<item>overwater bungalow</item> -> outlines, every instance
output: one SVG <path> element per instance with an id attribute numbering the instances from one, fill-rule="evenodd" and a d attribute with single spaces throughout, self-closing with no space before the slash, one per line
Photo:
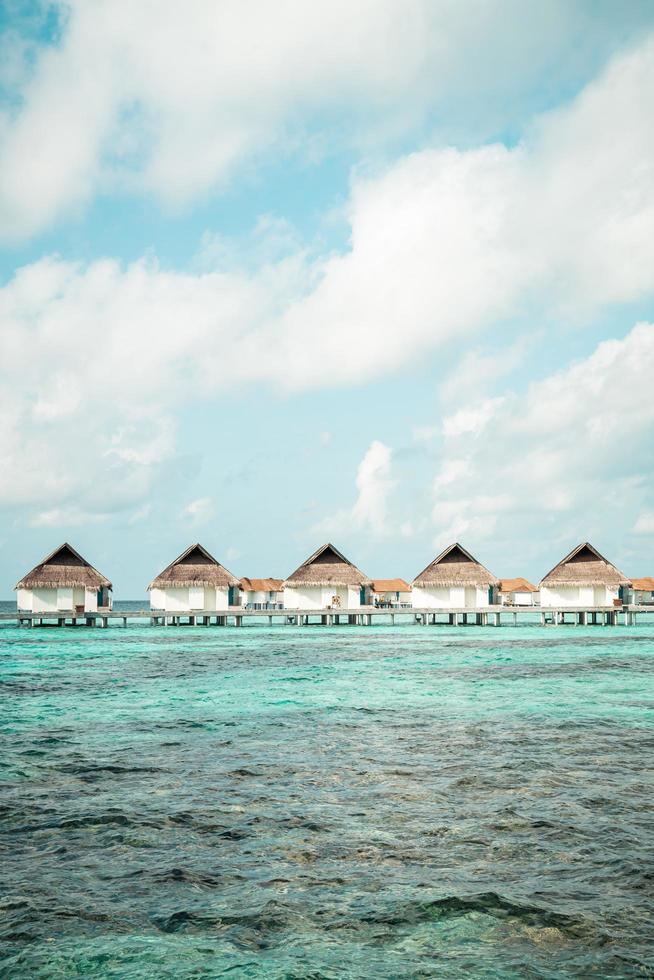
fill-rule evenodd
<path id="1" fill-rule="evenodd" d="M 64 543 L 47 556 L 16 584 L 18 611 L 47 614 L 60 613 L 73 616 L 110 608 L 112 583 L 75 550 L 70 544 Z"/>
<path id="2" fill-rule="evenodd" d="M 357 609 L 370 603 L 371 580 L 330 543 L 322 546 L 295 570 L 284 582 L 284 608 L 289 609 L 299 609 L 303 610 L 316 609 Z"/>
<path id="3" fill-rule="evenodd" d="M 645 577 L 641 578 L 631 578 L 631 587 L 628 592 L 627 599 L 628 603 L 634 605 L 654 605 L 654 577 Z"/>
<path id="4" fill-rule="evenodd" d="M 482 609 L 496 603 L 500 581 L 479 562 L 459 543 L 454 543 L 448 547 L 429 564 L 412 582 L 412 608 Z"/>
<path id="5" fill-rule="evenodd" d="M 499 596 L 501 604 L 509 606 L 533 606 L 538 604 L 539 596 L 539 588 L 524 578 L 518 577 L 519 578 L 504 579 L 500 579 Z"/>
<path id="6" fill-rule="evenodd" d="M 392 579 L 373 580 L 371 589 L 373 605 L 392 608 L 411 607 L 411 585 L 401 578 Z"/>
<path id="7" fill-rule="evenodd" d="M 542 580 L 540 584 L 541 608 L 552 608 L 569 606 L 596 607 L 615 606 L 622 598 L 622 593 L 630 586 L 627 577 L 605 558 L 588 542 L 583 542 L 575 548 L 556 565 Z"/>
<path id="8" fill-rule="evenodd" d="M 148 587 L 151 609 L 173 613 L 215 613 L 240 604 L 240 581 L 222 565 L 199 543 L 195 543 L 185 550 L 154 579 Z"/>
<path id="9" fill-rule="evenodd" d="M 243 577 L 240 581 L 243 607 L 250 609 L 278 609 L 283 608 L 283 580 L 272 578 L 253 578 Z"/>

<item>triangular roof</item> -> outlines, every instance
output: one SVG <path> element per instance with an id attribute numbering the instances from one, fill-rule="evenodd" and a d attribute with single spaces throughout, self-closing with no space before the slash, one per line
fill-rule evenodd
<path id="1" fill-rule="evenodd" d="M 362 572 L 331 543 L 327 543 L 319 548 L 308 558 L 285 580 L 284 585 L 299 586 L 361 586 L 370 584 L 370 579 Z"/>
<path id="2" fill-rule="evenodd" d="M 240 585 L 239 580 L 213 557 L 201 544 L 197 542 L 191 545 L 163 570 L 148 587 L 148 591 L 154 588 L 186 587 L 191 586 L 211 586 L 225 588 L 232 586 L 236 587 Z"/>
<path id="3" fill-rule="evenodd" d="M 577 546 L 555 566 L 542 580 L 540 584 L 547 587 L 560 585 L 579 586 L 604 586 L 615 588 L 623 584 L 629 584 L 629 579 L 611 563 L 601 555 L 593 545 L 586 541 Z"/>
<path id="4" fill-rule="evenodd" d="M 520 577 L 515 578 L 505 579 L 500 579 L 500 587 L 499 591 L 502 593 L 513 593 L 517 592 L 534 593 L 538 592 L 538 587 L 534 585 L 524 578 Z"/>
<path id="5" fill-rule="evenodd" d="M 245 591 L 266 592 L 274 592 L 281 591 L 283 586 L 283 580 L 272 578 L 257 578 L 241 577 L 240 584 Z"/>
<path id="6" fill-rule="evenodd" d="M 641 578 L 631 578 L 631 584 L 634 590 L 639 591 L 654 591 L 654 577 L 645 577 Z"/>
<path id="7" fill-rule="evenodd" d="M 499 585 L 499 580 L 479 562 L 460 544 L 460 543 L 455 542 L 438 555 L 413 581 L 413 586 L 424 587 L 447 587 L 470 586 L 484 588 L 490 586 Z"/>
<path id="8" fill-rule="evenodd" d="M 88 562 L 68 542 L 64 542 L 41 561 L 16 584 L 15 589 L 54 588 L 88 588 L 93 589 L 112 588 L 111 582 Z"/>
<path id="9" fill-rule="evenodd" d="M 381 579 L 373 580 L 372 585 L 372 590 L 377 593 L 392 592 L 407 592 L 411 591 L 411 587 L 404 579 L 398 578 L 393 579 Z"/>

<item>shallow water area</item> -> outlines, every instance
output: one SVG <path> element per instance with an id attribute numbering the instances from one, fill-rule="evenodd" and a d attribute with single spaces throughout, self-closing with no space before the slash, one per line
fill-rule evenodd
<path id="1" fill-rule="evenodd" d="M 0 975 L 11 977 L 195 978 L 204 977 L 336 978 L 349 977 L 641 977 L 654 975 L 654 872 L 653 867 L 654 627 L 352 627 L 155 628 L 140 624 L 103 630 L 0 627 L 1 714 L 0 903 Z"/>

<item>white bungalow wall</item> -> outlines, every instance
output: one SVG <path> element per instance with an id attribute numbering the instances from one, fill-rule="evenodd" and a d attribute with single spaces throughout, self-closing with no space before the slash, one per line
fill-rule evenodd
<path id="1" fill-rule="evenodd" d="M 17 594 L 17 608 L 22 611 L 32 611 L 33 607 L 33 594 L 32 590 L 26 589 L 18 589 Z"/>
<path id="2" fill-rule="evenodd" d="M 152 609 L 163 610 L 172 614 L 179 613 L 207 613 L 227 610 L 229 596 L 228 589 L 209 587 L 175 587 L 164 589 L 152 589 L 150 593 L 150 604 Z"/>
<path id="3" fill-rule="evenodd" d="M 36 589 L 32 590 L 32 608 L 33 612 L 54 612 L 58 611 L 58 589 Z"/>
<path id="4" fill-rule="evenodd" d="M 247 606 L 262 605 L 273 603 L 278 603 L 282 601 L 282 597 L 281 592 L 273 591 L 260 591 L 251 590 L 242 592 L 243 598 L 243 604 Z"/>
<path id="5" fill-rule="evenodd" d="M 411 592 L 406 592 L 388 591 L 386 592 L 374 592 L 374 597 L 381 601 L 388 602 L 411 603 Z"/>
<path id="6" fill-rule="evenodd" d="M 85 610 L 89 612 L 97 612 L 98 606 L 98 594 L 96 590 L 87 589 L 84 596 Z"/>
<path id="7" fill-rule="evenodd" d="M 45 614 L 59 612 L 71 615 L 80 605 L 86 611 L 93 612 L 97 611 L 97 595 L 96 591 L 70 587 L 68 588 L 45 588 L 30 590 L 21 589 L 18 593 L 18 608 L 22 610 Z"/>
<path id="8" fill-rule="evenodd" d="M 540 587 L 540 606 L 547 608 L 576 607 L 592 607 L 613 606 L 614 600 L 619 597 L 618 589 L 613 590 L 602 586 L 591 586 L 585 587 L 560 585 L 556 588 Z"/>
<path id="9" fill-rule="evenodd" d="M 488 607 L 488 589 L 481 589 L 474 587 L 445 587 L 421 588 L 414 586 L 411 595 L 413 608 L 481 608 Z"/>
<path id="10" fill-rule="evenodd" d="M 316 587 L 285 587 L 284 592 L 284 608 L 306 610 L 325 609 L 333 605 L 333 600 L 336 595 L 340 598 L 340 610 L 361 608 L 359 588 L 349 588 L 344 586 Z"/>
<path id="11" fill-rule="evenodd" d="M 538 593 L 524 592 L 515 592 L 503 594 L 502 599 L 502 604 L 509 604 L 519 606 L 532 606 L 536 604 Z"/>

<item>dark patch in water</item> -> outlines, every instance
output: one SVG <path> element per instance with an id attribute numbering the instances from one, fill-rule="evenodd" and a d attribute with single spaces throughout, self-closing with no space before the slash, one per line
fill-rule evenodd
<path id="1" fill-rule="evenodd" d="M 558 978 L 646 976 L 653 957 L 652 678 L 654 635 L 647 631 L 486 631 L 391 630 L 291 631 L 162 631 L 130 626 L 126 631 L 51 632 L 36 645 L 32 632 L 12 638 L 4 691 L 0 906 L 0 976 L 48 979 L 52 976 L 180 977 L 351 978 Z"/>

